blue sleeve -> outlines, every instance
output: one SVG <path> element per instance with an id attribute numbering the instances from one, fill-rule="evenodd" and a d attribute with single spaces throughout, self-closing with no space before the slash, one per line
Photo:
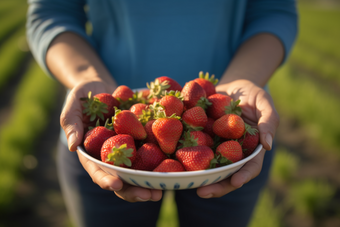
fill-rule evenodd
<path id="1" fill-rule="evenodd" d="M 296 2 L 293 0 L 249 0 L 247 6 L 246 12 L 245 25 L 243 29 L 243 34 L 242 38 L 241 43 L 243 42 L 252 36 L 263 32 L 272 34 L 280 39 L 284 47 L 285 52 L 284 61 L 286 60 L 294 43 L 297 34 L 298 26 L 297 22 L 298 18 L 296 7 Z"/>
<path id="2" fill-rule="evenodd" d="M 84 11 L 85 4 L 85 0 L 29 0 L 28 2 L 29 6 L 27 14 L 27 20 L 26 27 L 27 39 L 32 53 L 39 64 L 43 68 L 47 74 L 52 75 L 48 69 L 45 61 L 47 49 L 54 38 L 60 34 L 67 31 L 75 32 L 93 45 L 93 43 L 87 34 L 85 29 L 85 25 L 87 20 L 85 10 Z"/>

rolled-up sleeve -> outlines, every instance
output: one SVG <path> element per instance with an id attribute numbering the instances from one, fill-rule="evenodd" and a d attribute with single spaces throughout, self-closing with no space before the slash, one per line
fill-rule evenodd
<path id="1" fill-rule="evenodd" d="M 287 58 L 294 43 L 297 35 L 298 29 L 298 16 L 296 6 L 296 2 L 293 0 L 249 0 L 247 6 L 246 15 L 241 43 L 253 36 L 259 33 L 269 33 L 274 35 L 280 39 L 283 45 L 285 51 L 284 62 Z"/>
<path id="2" fill-rule="evenodd" d="M 87 35 L 85 27 L 87 20 L 86 14 L 84 9 L 85 5 L 85 0 L 29 0 L 28 2 L 29 6 L 27 14 L 26 33 L 28 42 L 32 53 L 37 61 L 47 74 L 52 75 L 48 69 L 45 60 L 48 47 L 55 37 L 64 32 L 70 31 L 76 33 L 93 45 L 94 44 L 88 35 Z"/>

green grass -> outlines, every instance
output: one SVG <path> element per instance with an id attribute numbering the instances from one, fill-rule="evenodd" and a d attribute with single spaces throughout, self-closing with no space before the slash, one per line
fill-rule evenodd
<path id="1" fill-rule="evenodd" d="M 13 203 L 15 196 L 14 189 L 21 176 L 23 168 L 23 157 L 27 154 L 34 154 L 34 146 L 39 136 L 45 128 L 49 119 L 49 113 L 53 107 L 53 101 L 56 97 L 57 86 L 56 82 L 49 78 L 44 74 L 36 63 L 32 63 L 31 66 L 20 83 L 13 101 L 13 108 L 11 114 L 4 124 L 0 128 L 0 177 L 0 211 L 3 213 L 8 212 L 16 205 Z"/>
<path id="2" fill-rule="evenodd" d="M 178 227 L 179 225 L 178 217 L 177 213 L 177 209 L 176 204 L 174 198 L 174 192 L 172 191 L 166 191 L 164 194 L 164 196 L 160 212 L 159 219 L 156 226 L 159 227 Z"/>

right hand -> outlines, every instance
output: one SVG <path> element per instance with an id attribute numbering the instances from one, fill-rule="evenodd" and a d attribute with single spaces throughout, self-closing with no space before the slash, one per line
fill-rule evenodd
<path id="1" fill-rule="evenodd" d="M 80 98 L 88 96 L 88 92 L 91 91 L 93 95 L 106 92 L 112 94 L 116 88 L 116 87 L 104 82 L 100 80 L 82 82 L 75 86 L 70 92 L 67 97 L 66 102 L 60 117 L 60 123 L 67 137 L 68 145 L 70 151 L 76 151 L 78 146 L 82 144 L 84 133 L 84 129 L 86 126 L 83 121 L 82 105 Z M 78 157 L 82 165 L 91 177 L 92 181 L 103 189 L 107 190 L 114 191 L 116 195 L 122 199 L 130 202 L 151 201 L 157 201 L 161 199 L 162 195 L 162 190 L 153 190 L 137 187 L 124 183 L 120 178 L 109 174 L 104 171 L 95 163 L 78 154 Z"/>

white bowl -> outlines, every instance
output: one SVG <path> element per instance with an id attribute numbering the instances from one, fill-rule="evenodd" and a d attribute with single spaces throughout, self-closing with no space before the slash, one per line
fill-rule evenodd
<path id="1" fill-rule="evenodd" d="M 212 184 L 220 181 L 230 176 L 237 171 L 247 162 L 255 157 L 262 149 L 261 143 L 252 154 L 246 158 L 234 163 L 225 166 L 212 169 L 196 171 L 178 172 L 170 172 L 168 173 L 136 170 L 112 165 L 103 162 L 87 154 L 83 147 L 79 146 L 77 148 L 80 154 L 99 165 L 101 169 L 110 174 L 114 176 L 117 176 L 127 183 L 137 186 L 151 189 L 172 190 L 177 190 L 197 188 L 206 185 Z"/>

